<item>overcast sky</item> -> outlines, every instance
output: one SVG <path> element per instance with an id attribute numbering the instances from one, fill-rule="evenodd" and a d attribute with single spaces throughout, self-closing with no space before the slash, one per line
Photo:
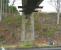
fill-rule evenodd
<path id="1" fill-rule="evenodd" d="M 56 11 L 55 7 L 51 4 L 52 3 L 48 1 L 50 0 L 44 0 L 40 5 L 40 6 L 44 6 L 43 7 L 42 11 L 47 12 L 56 12 Z"/>
<path id="2" fill-rule="evenodd" d="M 56 9 L 49 3 L 51 2 L 47 2 L 50 0 L 45 0 L 38 6 L 43 6 L 43 9 L 40 11 L 47 12 L 56 12 Z M 22 0 L 16 0 L 15 4 L 16 8 L 18 5 L 22 5 L 21 2 L 22 4 Z M 12 4 L 12 1 L 14 0 L 10 0 L 10 4 Z M 18 8 L 17 7 L 17 9 L 18 9 Z"/>

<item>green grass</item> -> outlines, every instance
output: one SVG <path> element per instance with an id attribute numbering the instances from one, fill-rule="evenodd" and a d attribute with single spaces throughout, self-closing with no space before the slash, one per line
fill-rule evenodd
<path id="1" fill-rule="evenodd" d="M 19 46 L 21 47 L 19 48 L 32 48 L 33 47 L 31 42 L 25 42 Z"/>

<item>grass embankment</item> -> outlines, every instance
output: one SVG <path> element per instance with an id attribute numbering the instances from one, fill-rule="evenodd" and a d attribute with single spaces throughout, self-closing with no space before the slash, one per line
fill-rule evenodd
<path id="1" fill-rule="evenodd" d="M 41 46 L 41 38 L 47 39 L 48 40 L 49 37 L 49 38 L 57 41 L 56 39 L 58 39 L 58 37 L 61 38 L 58 34 L 56 34 L 56 32 L 61 30 L 61 26 L 60 25 L 56 25 L 56 23 L 54 23 L 56 21 L 56 17 L 51 17 L 51 16 L 54 16 L 54 15 L 49 16 L 49 14 L 38 14 L 37 13 L 34 15 L 34 18 L 35 18 L 35 33 L 38 36 L 36 39 L 40 39 L 40 40 L 38 40 L 40 43 L 37 42 L 36 41 L 34 41 L 34 44 L 36 42 L 36 45 L 38 45 L 39 44 L 40 46 L 39 47 L 44 47 L 44 46 Z M 7 32 L 9 35 L 6 36 L 6 35 L 4 35 L 4 37 L 3 36 L 0 36 L 1 41 L 4 41 L 5 40 L 5 41 L 8 41 L 6 43 L 8 42 L 9 44 L 11 44 L 11 43 L 13 44 L 12 42 L 15 40 L 16 42 L 15 43 L 18 42 L 20 40 L 18 39 L 19 37 L 17 36 L 18 33 L 20 35 L 21 32 L 22 17 L 21 16 L 17 16 L 17 17 L 7 17 L 1 22 L 4 24 L 3 26 L 5 25 L 5 27 L 3 29 L 6 27 L 6 28 L 8 28 L 8 30 L 5 30 L 5 33 L 4 30 L 2 31 L 5 34 L 6 31 L 9 31 Z M 9 47 L 19 47 L 19 48 L 32 48 L 33 47 L 33 44 L 28 42 L 25 42 L 21 44 L 21 43 L 17 45 L 10 45 L 8 46 L 8 45 L 3 45 L 3 47 L 6 47 L 9 48 Z M 18 27 L 20 31 L 16 30 Z M 48 46 L 48 45 L 46 47 L 52 47 L 52 46 Z M 7 36 L 9 37 L 7 38 Z M 56 39 L 54 39 L 55 37 Z M 14 30 L 12 31 L 12 30 Z M 44 41 L 42 40 L 42 41 Z M 29 24 L 29 23 L 28 23 Z M 59 33 L 59 32 L 58 33 Z M 13 34 L 14 33 L 14 34 Z M 56 36 L 55 36 L 56 35 Z M 57 36 L 57 37 L 56 37 Z M 5 37 L 6 37 L 6 38 Z M 9 38 L 10 37 L 10 38 Z M 18 37 L 18 38 L 17 38 Z M 12 40 L 13 40 L 13 41 Z M 47 41 L 48 42 L 48 41 Z M 2 43 L 3 44 L 3 43 Z"/>

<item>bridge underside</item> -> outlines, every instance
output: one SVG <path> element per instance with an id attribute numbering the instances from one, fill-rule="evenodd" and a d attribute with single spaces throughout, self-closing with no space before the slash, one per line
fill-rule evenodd
<path id="1" fill-rule="evenodd" d="M 38 8 L 39 4 L 42 4 L 40 3 L 44 0 L 22 0 L 22 5 L 27 8 L 23 8 L 24 13 L 25 15 L 30 14 L 36 9 L 37 6 Z"/>

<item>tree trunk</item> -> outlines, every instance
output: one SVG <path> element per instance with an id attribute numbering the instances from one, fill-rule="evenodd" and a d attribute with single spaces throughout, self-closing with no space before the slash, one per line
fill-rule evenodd
<path id="1" fill-rule="evenodd" d="M 58 25 L 60 21 L 59 17 L 60 19 L 60 13 L 61 12 L 57 11 L 57 23 Z"/>
<path id="2" fill-rule="evenodd" d="M 0 5 L 1 6 L 0 9 L 0 23 L 2 19 L 2 0 L 1 0 Z"/>
<path id="3" fill-rule="evenodd" d="M 57 0 L 57 24 L 59 24 L 59 20 L 60 14 L 60 0 Z"/>

